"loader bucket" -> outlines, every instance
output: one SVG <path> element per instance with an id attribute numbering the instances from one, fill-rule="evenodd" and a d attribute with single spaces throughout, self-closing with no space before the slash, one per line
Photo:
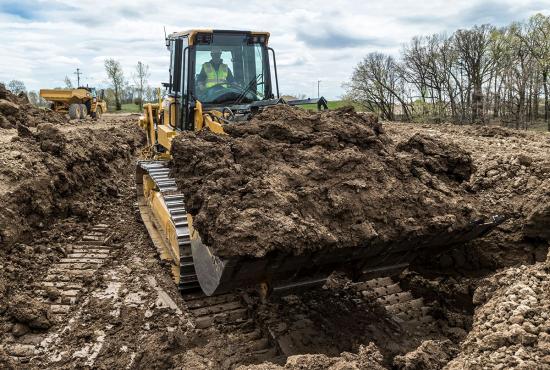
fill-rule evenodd
<path id="1" fill-rule="evenodd" d="M 503 216 L 495 216 L 491 220 L 471 222 L 465 229 L 433 235 L 428 239 L 413 239 L 396 243 L 363 245 L 358 247 L 326 249 L 299 255 L 284 254 L 277 252 L 268 253 L 264 258 L 241 257 L 219 258 L 198 238 L 191 240 L 192 254 L 198 280 L 202 289 L 206 295 L 213 295 L 230 291 L 235 289 L 267 282 L 274 290 L 322 283 L 332 272 L 345 270 L 374 278 L 391 275 L 404 269 L 420 254 L 439 253 L 484 235 L 505 220 Z"/>
<path id="2" fill-rule="evenodd" d="M 477 220 L 460 229 L 442 232 L 426 237 L 386 243 L 372 243 L 350 248 L 340 248 L 324 249 L 296 255 L 274 251 L 261 258 L 237 256 L 222 258 L 216 255 L 213 250 L 203 243 L 197 230 L 193 229 L 192 216 L 186 213 L 183 198 L 174 179 L 170 177 L 169 161 L 159 160 L 157 161 L 140 161 L 136 168 L 136 187 L 141 215 L 154 243 L 159 250 L 162 259 L 171 261 L 175 279 L 182 292 L 191 292 L 200 287 L 206 295 L 214 295 L 238 289 L 266 284 L 274 291 L 297 287 L 305 287 L 323 283 L 328 276 L 335 271 L 347 271 L 356 276 L 366 276 L 373 278 L 393 275 L 401 271 L 420 255 L 437 254 L 484 235 L 505 220 L 503 216 L 495 216 L 488 220 Z"/>

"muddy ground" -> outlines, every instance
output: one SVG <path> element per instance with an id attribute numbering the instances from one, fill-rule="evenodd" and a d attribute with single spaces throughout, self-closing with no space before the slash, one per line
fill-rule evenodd
<path id="1" fill-rule="evenodd" d="M 483 213 L 503 214 L 508 219 L 488 237 L 468 245 L 452 257 L 447 255 L 438 263 L 445 269 L 454 265 L 479 271 L 485 269 L 493 270 L 500 267 L 521 263 L 532 263 L 546 259 L 549 224 L 550 200 L 550 137 L 548 133 L 541 133 L 511 130 L 499 127 L 478 127 L 447 125 L 414 125 L 392 124 L 385 126 L 388 133 L 394 140 L 407 140 L 417 134 L 429 136 L 450 143 L 456 144 L 471 154 L 475 170 L 465 186 L 469 197 Z M 434 261 L 430 261 L 433 267 Z"/>
<path id="2" fill-rule="evenodd" d="M 251 292 L 247 299 L 250 314 L 239 322 L 223 320 L 206 328 L 196 316 L 192 300 L 181 296 L 170 279 L 169 267 L 160 263 L 137 212 L 133 182 L 134 166 L 143 138 L 136 130 L 136 116 L 105 115 L 100 124 L 87 119 L 81 126 L 66 124 L 15 129 L 0 129 L 1 188 L 0 193 L 3 238 L 0 247 L 0 368 L 123 368 L 138 369 L 161 368 L 198 369 L 248 368 L 263 369 L 306 369 L 379 368 L 424 369 L 497 367 L 550 368 L 550 328 L 546 220 L 550 142 L 549 134 L 527 133 L 501 129 L 427 125 L 382 124 L 388 138 L 396 143 L 414 143 L 416 133 L 470 153 L 472 176 L 459 182 L 462 194 L 481 206 L 480 212 L 506 213 L 509 219 L 490 235 L 437 258 L 420 261 L 395 279 L 402 291 L 421 301 L 426 322 L 400 321 L 365 286 L 336 275 L 324 289 L 292 293 L 263 302 Z M 53 302 L 59 298 L 59 291 L 42 289 L 42 282 L 99 225 L 106 225 L 110 238 L 103 244 L 109 255 L 88 274 L 68 312 L 55 313 Z M 266 328 L 281 340 L 274 342 Z"/>

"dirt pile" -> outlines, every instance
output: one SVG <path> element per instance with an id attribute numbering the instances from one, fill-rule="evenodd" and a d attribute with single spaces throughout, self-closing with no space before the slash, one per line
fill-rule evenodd
<path id="1" fill-rule="evenodd" d="M 462 369 L 467 367 L 514 368 L 550 368 L 550 253 L 546 261 L 533 265 L 510 268 L 495 274 L 484 280 L 475 293 L 473 302 L 480 306 L 476 310 L 472 329 L 463 343 L 460 354 L 448 364 L 447 369 Z"/>
<path id="2" fill-rule="evenodd" d="M 28 331 L 29 329 L 48 329 L 52 325 L 49 319 L 49 315 L 48 306 L 40 302 L 25 294 L 16 294 L 10 299 L 9 304 L 8 313 L 12 318 L 15 321 L 20 325 L 14 329 L 21 331 Z"/>
<path id="3" fill-rule="evenodd" d="M 497 207 L 513 219 L 518 221 L 518 228 L 523 227 L 523 234 L 528 237 L 550 239 L 550 235 L 547 231 L 550 227 L 550 136 L 547 135 L 496 128 L 477 128 L 477 134 L 487 139 L 493 146 L 497 145 L 501 146 L 501 151 L 487 152 L 479 162 L 479 169 L 472 177 L 470 185 L 471 190 L 485 199 L 490 201 L 486 206 Z"/>
<path id="4" fill-rule="evenodd" d="M 465 267 L 471 266 L 477 269 L 482 265 L 492 269 L 522 263 L 530 263 L 545 260 L 550 227 L 550 135 L 546 133 L 518 131 L 499 127 L 480 127 L 449 125 L 407 124 L 389 123 L 384 126 L 388 134 L 394 141 L 406 141 L 418 134 L 458 146 L 471 154 L 475 170 L 466 184 L 470 201 L 476 204 L 483 214 L 504 214 L 508 219 L 488 236 L 467 246 L 466 255 L 452 255 L 454 262 L 448 261 L 444 263 L 446 267 L 459 264 Z"/>
<path id="5" fill-rule="evenodd" d="M 68 126 L 54 126 L 49 123 L 42 123 L 36 128 L 26 130 L 24 135 L 16 134 L 11 130 L 9 135 L 1 136 L 0 157 L 0 257 L 0 332 L 11 331 L 16 335 L 24 333 L 29 328 L 33 330 L 46 326 L 45 320 L 28 318 L 25 310 L 12 311 L 17 305 L 11 301 L 18 292 L 32 290 L 32 281 L 47 269 L 49 265 L 71 253 L 71 248 L 65 244 L 85 228 L 90 219 L 106 201 L 117 197 L 119 182 L 125 179 L 117 179 L 118 175 L 131 159 L 133 151 L 142 145 L 142 134 L 131 124 L 119 125 L 112 128 L 80 128 L 73 130 Z M 57 223 L 57 229 L 50 230 Z M 6 320 L 4 326 L 2 314 Z M 18 323 L 13 328 L 11 323 Z"/>
<path id="6" fill-rule="evenodd" d="M 8 248 L 16 242 L 29 241 L 32 231 L 44 229 L 52 221 L 59 217 L 76 216 L 82 218 L 87 218 L 87 209 L 95 194 L 117 195 L 117 184 L 108 178 L 111 173 L 116 172 L 121 160 L 128 160 L 132 152 L 142 144 L 142 134 L 129 125 L 106 129 L 82 129 L 65 132 L 48 123 L 42 123 L 37 129 L 22 136 L 15 136 L 0 147 L 0 203 L 4 205 L 0 211 L 0 249 Z"/>
<path id="7" fill-rule="evenodd" d="M 29 103 L 27 96 L 23 93 L 16 95 L 7 90 L 3 84 L 0 84 L 0 128 L 5 128 L 7 129 L 16 127 L 18 125 L 24 125 L 30 127 L 36 127 L 38 123 L 44 122 L 59 123 L 67 122 L 66 118 L 63 114 L 38 108 Z"/>
<path id="8" fill-rule="evenodd" d="M 315 249 L 365 246 L 418 238 L 440 232 L 459 229 L 477 217 L 474 207 L 463 200 L 461 183 L 467 180 L 473 170 L 470 155 L 459 147 L 420 134 L 397 146 L 389 139 L 380 123 L 349 110 L 315 113 L 284 106 L 268 108 L 249 122 L 229 124 L 225 129 L 228 135 L 221 136 L 205 131 L 183 134 L 173 142 L 174 175 L 186 198 L 186 208 L 195 216 L 194 225 L 200 232 L 204 242 L 222 256 L 245 255 L 260 257 L 274 249 L 297 254 Z"/>
<path id="9" fill-rule="evenodd" d="M 359 349 L 358 353 L 354 353 L 344 352 L 337 357 L 330 357 L 323 354 L 310 354 L 290 356 L 287 360 L 284 366 L 277 365 L 270 363 L 266 363 L 258 365 L 241 366 L 236 369 L 239 370 L 300 370 L 304 369 L 319 370 L 359 369 L 364 369 L 381 370 L 386 368 L 382 365 L 383 357 L 378 349 L 372 342 L 367 345 L 361 345 Z"/>
<path id="10" fill-rule="evenodd" d="M 435 370 L 440 369 L 448 363 L 458 352 L 454 344 L 449 340 L 445 340 L 441 341 L 437 340 L 426 340 L 418 348 L 404 355 L 396 356 L 393 363 L 393 368 L 402 370 L 431 369 Z"/>
<path id="11" fill-rule="evenodd" d="M 132 261 L 131 268 L 123 267 L 134 289 L 138 289 L 134 276 L 144 277 L 152 270 L 149 266 L 144 273 L 134 273 L 137 264 L 132 259 L 137 248 L 149 250 L 148 238 L 134 214 L 135 191 L 133 178 L 136 149 L 143 145 L 143 135 L 135 126 L 136 117 L 107 117 L 99 124 L 73 126 L 42 123 L 36 128 L 29 128 L 21 135 L 22 130 L 3 130 L 0 136 L 0 231 L 2 238 L 0 245 L 0 368 L 48 368 L 60 366 L 20 363 L 14 356 L 14 343 L 24 343 L 23 350 L 28 343 L 37 344 L 37 338 L 57 338 L 56 330 L 64 330 L 62 335 L 72 346 L 68 352 L 72 362 L 77 363 L 79 359 L 71 355 L 86 348 L 87 342 L 96 338 L 95 332 L 82 324 L 97 325 L 103 319 L 118 325 L 109 311 L 114 309 L 112 303 L 95 309 L 95 316 L 80 317 L 73 322 L 82 330 L 79 337 L 69 337 L 66 328 L 68 321 L 62 321 L 54 306 L 67 300 L 58 289 L 42 286 L 46 276 L 63 263 L 61 259 L 75 252 L 82 234 L 98 223 L 107 223 L 114 234 L 110 239 L 115 253 L 127 237 L 133 240 L 140 239 L 120 261 Z M 99 276 L 84 278 L 86 290 L 95 288 L 109 292 L 112 287 L 101 287 L 102 283 L 113 270 L 109 267 Z M 71 313 L 76 313 L 86 304 L 90 304 L 90 297 L 80 300 L 80 293 L 70 293 L 78 302 Z M 149 262 L 164 273 L 155 259 L 154 249 L 150 249 Z M 44 361 L 51 361 L 58 353 L 52 342 L 47 342 L 53 347 Z M 127 334 L 115 326 L 115 330 L 127 336 L 136 334 L 136 327 L 125 323 L 131 334 Z M 129 313 L 122 314 L 129 321 L 135 318 L 132 305 Z M 152 309 L 156 294 L 143 310 Z M 135 291 L 131 291 L 130 298 L 139 301 Z M 68 272 L 59 279 L 72 278 Z M 78 264 L 74 268 L 84 272 Z M 88 265 L 98 265 L 96 260 Z"/>

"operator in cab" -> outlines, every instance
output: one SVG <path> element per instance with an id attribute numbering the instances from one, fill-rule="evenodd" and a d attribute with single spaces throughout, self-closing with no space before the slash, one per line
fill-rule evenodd
<path id="1" fill-rule="evenodd" d="M 203 63 L 202 67 L 197 79 L 198 87 L 203 91 L 216 85 L 235 82 L 233 75 L 227 64 L 223 63 L 223 59 L 221 58 L 222 50 L 218 47 L 214 46 L 211 51 L 211 61 Z"/>

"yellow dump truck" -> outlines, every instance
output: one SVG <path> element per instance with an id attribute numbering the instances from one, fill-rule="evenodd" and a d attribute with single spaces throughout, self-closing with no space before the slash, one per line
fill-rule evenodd
<path id="1" fill-rule="evenodd" d="M 107 112 L 107 105 L 103 98 L 103 90 L 98 94 L 95 88 L 81 87 L 77 89 L 40 89 L 40 96 L 46 100 L 52 103 L 51 108 L 55 111 L 68 113 L 71 119 L 84 119 L 88 114 L 95 119 L 99 119 L 103 113 Z"/>

